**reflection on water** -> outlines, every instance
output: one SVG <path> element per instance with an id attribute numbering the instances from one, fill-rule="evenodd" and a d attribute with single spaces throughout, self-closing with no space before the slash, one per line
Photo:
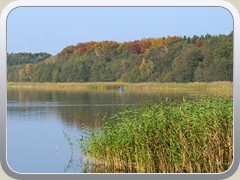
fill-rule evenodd
<path id="1" fill-rule="evenodd" d="M 184 94 L 151 93 L 142 91 L 136 92 L 126 92 L 120 95 L 118 91 L 67 91 L 23 89 L 12 88 L 8 89 L 7 126 L 7 159 L 10 167 L 15 171 L 22 173 L 75 173 L 88 172 L 89 170 L 82 165 L 80 149 L 77 142 L 79 138 L 86 135 L 86 132 L 102 125 L 102 118 L 106 115 L 110 115 L 128 106 L 132 107 L 137 106 L 146 102 L 156 103 L 165 97 L 181 100 Z M 69 136 L 70 140 L 66 140 L 65 133 Z M 74 144 L 72 149 L 71 143 Z"/>

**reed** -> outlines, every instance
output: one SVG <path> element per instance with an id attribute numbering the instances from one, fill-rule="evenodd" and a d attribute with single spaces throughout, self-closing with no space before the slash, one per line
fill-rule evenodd
<path id="1" fill-rule="evenodd" d="M 140 107 L 130 109 L 128 108 L 110 117 L 105 119 L 106 123 L 101 129 L 92 132 L 86 140 L 81 143 L 82 152 L 83 152 L 86 164 L 90 164 L 90 168 L 91 172 L 121 172 L 154 173 L 218 173 L 226 171 L 231 165 L 233 158 L 233 144 L 232 140 L 233 128 L 232 121 L 233 123 L 233 106 L 231 98 L 221 97 L 203 97 L 199 99 L 185 100 L 180 104 L 174 101 L 164 100 L 157 104 L 151 105 L 148 103 Z"/>
<path id="2" fill-rule="evenodd" d="M 208 83 L 204 82 L 184 83 L 158 83 L 154 82 L 140 83 L 113 82 L 97 82 L 75 83 L 24 83 L 8 82 L 8 88 L 26 88 L 46 90 L 99 90 L 97 91 L 115 90 L 122 85 L 128 91 L 143 91 L 148 92 L 152 91 L 157 92 L 180 93 L 184 93 L 205 94 L 221 95 L 228 96 L 232 96 L 233 86 L 232 82 L 214 82 Z"/>

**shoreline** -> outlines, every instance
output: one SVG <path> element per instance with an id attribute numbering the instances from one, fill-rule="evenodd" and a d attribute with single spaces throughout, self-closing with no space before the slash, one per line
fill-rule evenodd
<path id="1" fill-rule="evenodd" d="M 78 83 L 80 82 L 72 83 L 53 83 L 45 82 L 41 83 L 37 82 L 38 83 L 26 82 L 7 82 L 7 88 L 35 89 L 42 90 L 85 90 L 89 91 L 94 90 L 102 91 L 113 90 L 117 90 L 119 86 L 123 86 L 126 90 L 126 92 L 133 91 L 157 92 L 182 93 L 188 93 L 207 94 L 211 94 L 231 96 L 233 95 L 233 83 L 228 81 L 223 81 L 219 82 L 203 82 L 181 83 L 162 83 L 152 82 L 138 83 L 116 82 L 90 82 Z"/>

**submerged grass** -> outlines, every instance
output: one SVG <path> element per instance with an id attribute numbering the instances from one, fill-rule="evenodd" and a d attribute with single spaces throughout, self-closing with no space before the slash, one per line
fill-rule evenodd
<path id="1" fill-rule="evenodd" d="M 135 172 L 158 173 L 218 173 L 226 171 L 231 165 L 233 158 L 233 143 L 232 141 L 233 117 L 232 113 L 233 109 L 232 99 L 220 97 L 206 97 L 196 100 L 185 100 L 180 104 L 172 101 L 166 100 L 154 105 L 146 104 L 140 107 L 132 109 L 126 109 L 114 115 L 106 121 L 105 125 L 99 130 L 92 132 L 86 141 L 82 141 L 82 150 L 84 154 L 86 164 L 90 164 L 90 171 L 95 172 Z"/>

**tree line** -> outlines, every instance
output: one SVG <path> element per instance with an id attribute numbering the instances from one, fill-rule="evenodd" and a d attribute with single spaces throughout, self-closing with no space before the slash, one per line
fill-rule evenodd
<path id="1" fill-rule="evenodd" d="M 45 53 L 36 53 L 38 54 L 24 53 L 8 54 L 8 60 L 7 77 L 9 82 L 117 82 L 192 82 L 233 81 L 233 32 L 229 33 L 231 34 L 214 36 L 208 34 L 204 36 L 180 37 L 179 36 L 154 38 L 146 38 L 139 40 L 121 43 L 113 41 L 107 41 L 97 42 L 93 41 L 70 46 L 65 48 L 55 56 Z"/>
<path id="2" fill-rule="evenodd" d="M 50 54 L 41 52 L 42 53 L 33 53 L 35 54 L 29 53 L 13 53 L 7 54 L 7 65 L 9 66 L 25 64 L 30 63 L 32 64 L 40 62 L 51 56 Z"/>

